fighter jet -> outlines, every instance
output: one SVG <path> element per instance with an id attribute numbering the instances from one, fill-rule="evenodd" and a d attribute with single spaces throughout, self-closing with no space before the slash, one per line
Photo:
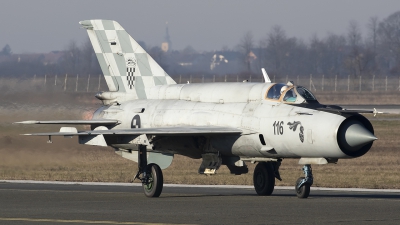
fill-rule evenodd
<path id="1" fill-rule="evenodd" d="M 163 188 L 163 170 L 170 165 L 175 154 L 203 160 L 198 170 L 198 174 L 215 174 L 221 165 L 226 165 L 232 174 L 238 175 L 248 173 L 247 163 L 258 163 L 254 171 L 253 182 L 256 193 L 263 196 L 272 194 L 275 186 L 275 179 L 281 180 L 279 170 L 282 160 L 288 158 L 299 159 L 299 164 L 303 165 L 304 177 L 299 177 L 295 184 L 295 193 L 300 198 L 308 198 L 313 181 L 311 164 L 322 164 L 335 163 L 340 159 L 360 157 L 368 152 L 376 139 L 372 125 L 361 113 L 377 113 L 373 111 L 347 110 L 338 106 L 320 104 L 311 91 L 290 81 L 286 83 L 272 83 L 264 69 L 262 71 L 266 83 L 241 82 L 229 83 L 197 83 L 177 84 L 157 63 L 124 29 L 118 22 L 109 20 L 86 20 L 79 23 L 86 29 L 108 86 L 108 91 L 98 93 L 95 97 L 104 105 L 95 111 L 91 120 L 22 121 L 18 123 L 27 124 L 91 125 L 91 130 L 78 131 L 76 127 L 63 127 L 57 132 L 25 134 L 39 136 L 48 136 L 50 144 L 52 136 L 78 137 L 80 144 L 112 147 L 119 156 L 138 162 L 138 171 L 135 178 L 141 181 L 145 195 L 149 197 L 159 197 Z"/>

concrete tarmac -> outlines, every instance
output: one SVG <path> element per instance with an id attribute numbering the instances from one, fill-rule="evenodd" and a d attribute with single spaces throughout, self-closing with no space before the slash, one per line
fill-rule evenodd
<path id="1" fill-rule="evenodd" d="M 145 197 L 140 186 L 84 185 L 10 183 L 0 183 L 0 224 L 125 224 L 329 224 L 400 224 L 400 191 L 387 192 L 376 190 L 369 191 L 329 190 L 312 190 L 309 199 L 298 199 L 292 189 L 281 189 L 275 190 L 272 196 L 257 196 L 253 188 L 247 187 L 238 188 L 188 187 L 164 187 L 163 192 L 159 198 L 149 198 Z"/>

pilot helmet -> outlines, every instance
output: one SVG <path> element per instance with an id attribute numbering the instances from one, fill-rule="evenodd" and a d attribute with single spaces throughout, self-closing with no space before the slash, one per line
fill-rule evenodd
<path id="1" fill-rule="evenodd" d="M 288 89 L 288 85 L 287 87 L 286 85 L 282 87 L 280 91 L 280 95 L 281 94 L 287 90 Z"/>

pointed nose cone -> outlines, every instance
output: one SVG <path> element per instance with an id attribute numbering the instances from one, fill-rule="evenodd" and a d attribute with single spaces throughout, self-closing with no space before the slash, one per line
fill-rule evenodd
<path id="1" fill-rule="evenodd" d="M 349 126 L 345 132 L 345 139 L 349 146 L 353 148 L 357 148 L 369 143 L 377 139 L 374 135 L 361 124 L 359 123 L 354 123 Z"/>
<path id="2" fill-rule="evenodd" d="M 346 120 L 341 126 L 338 133 L 338 141 L 340 148 L 341 146 L 342 151 L 351 156 L 355 156 L 364 151 L 367 146 L 366 145 L 370 144 L 367 150 L 368 151 L 371 146 L 373 141 L 378 139 L 374 136 L 373 132 L 366 128 L 360 121 L 356 120 Z"/>

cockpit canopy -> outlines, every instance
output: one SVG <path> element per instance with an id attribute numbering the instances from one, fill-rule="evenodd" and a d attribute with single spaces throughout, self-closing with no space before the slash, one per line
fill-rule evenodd
<path id="1" fill-rule="evenodd" d="M 268 91 L 267 94 L 266 98 L 269 100 L 282 101 L 286 103 L 298 104 L 303 103 L 310 103 L 317 102 L 317 100 L 311 91 L 310 91 L 304 87 L 300 86 L 294 86 L 290 81 L 288 84 L 278 83 L 271 86 Z"/>

